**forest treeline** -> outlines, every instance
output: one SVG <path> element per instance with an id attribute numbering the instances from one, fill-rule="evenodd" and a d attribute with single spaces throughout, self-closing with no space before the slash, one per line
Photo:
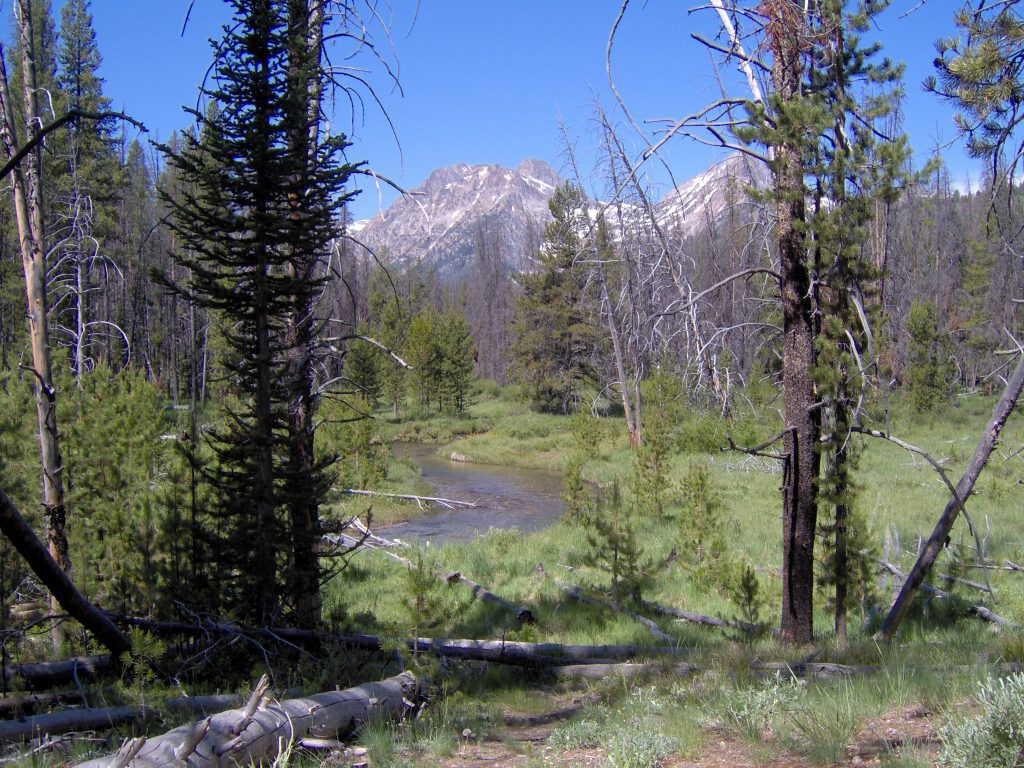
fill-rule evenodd
<path id="1" fill-rule="evenodd" d="M 358 146 L 308 130 L 320 122 L 317 90 L 297 88 L 295 78 L 318 83 L 321 53 L 307 5 L 303 42 L 296 42 L 293 2 L 234 3 L 240 29 L 226 38 L 205 114 L 194 114 L 194 124 L 155 148 L 125 120 L 78 120 L 46 137 L 31 154 L 38 167 L 52 379 L 31 358 L 22 231 L 11 195 L 0 200 L 0 484 L 35 521 L 40 506 L 39 398 L 56 391 L 71 567 L 77 585 L 98 603 L 131 614 L 177 618 L 181 610 L 221 612 L 255 623 L 282 621 L 317 627 L 326 617 L 315 593 L 334 568 L 319 561 L 320 509 L 332 486 L 372 481 L 363 460 L 373 442 L 371 417 L 392 418 L 465 412 L 475 376 L 518 386 L 528 406 L 561 414 L 590 410 L 624 416 L 632 443 L 644 443 L 644 392 L 657 374 L 677 381 L 676 400 L 726 417 L 773 400 L 783 383 L 785 310 L 779 261 L 779 205 L 794 198 L 762 183 L 745 155 L 726 191 L 728 205 L 693 234 L 658 216 L 611 118 L 597 114 L 605 188 L 586 192 L 579 177 L 557 188 L 539 246 L 533 243 L 536 271 L 510 275 L 500 241 L 482 225 L 471 275 L 462 285 L 444 284 L 425 263 L 400 273 L 345 232 L 345 203 L 359 186 Z M 841 160 L 818 144 L 805 152 L 797 173 L 820 182 L 795 227 L 823 272 L 804 275 L 818 302 L 806 321 L 815 327 L 815 351 L 836 370 L 856 369 L 875 392 L 905 390 L 922 411 L 948 404 L 956 390 L 998 390 L 1005 359 L 996 354 L 1017 328 L 1023 274 L 1006 234 L 1020 225 L 1020 194 L 998 195 L 999 177 L 979 178 L 976 189 L 955 189 L 941 164 L 914 170 L 905 155 Z M 67 0 L 56 18 L 49 0 L 17 0 L 19 29 L 30 33 L 37 91 L 49 96 L 35 108 L 14 88 L 10 100 L 16 124 L 49 123 L 69 110 L 109 113 L 87 0 Z M 0 586 L 4 599 L 41 590 L 5 551 Z M 840 191 L 851 171 L 840 164 L 887 167 L 887 183 L 865 182 L 847 201 Z M 255 39 L 273 66 L 264 90 L 249 91 L 237 72 L 261 71 L 251 59 Z M 753 110 L 746 146 L 783 147 L 765 115 Z M 267 118 L 262 155 L 253 149 L 247 121 L 261 98 Z M 824 374 L 825 362 L 813 373 L 829 404 L 857 399 Z M 829 83 L 814 81 L 822 112 L 849 108 Z M 21 83 L 26 35 L 11 45 L 10 83 Z M 878 111 L 878 132 L 899 133 L 898 105 Z M 846 476 L 826 475 L 822 487 L 842 504 Z M 854 304 L 843 304 L 846 287 L 855 284 Z M 862 61 L 848 64 L 857 77 L 867 71 Z M 830 316 L 849 324 L 830 331 Z M 871 360 L 850 360 L 870 348 Z"/>

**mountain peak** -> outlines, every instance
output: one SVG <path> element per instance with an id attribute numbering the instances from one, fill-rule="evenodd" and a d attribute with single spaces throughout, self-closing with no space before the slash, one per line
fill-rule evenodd
<path id="1" fill-rule="evenodd" d="M 455 164 L 434 170 L 424 183 L 375 216 L 360 229 L 360 239 L 371 247 L 387 246 L 389 260 L 401 270 L 419 261 L 435 267 L 442 278 L 456 279 L 469 275 L 480 237 L 486 237 L 513 270 L 527 269 L 539 242 L 539 234 L 550 217 L 547 201 L 560 180 L 554 170 L 543 160 L 526 159 L 513 170 L 494 164 Z"/>
<path id="2" fill-rule="evenodd" d="M 376 251 L 386 248 L 389 263 L 401 270 L 420 262 L 435 270 L 442 280 L 458 280 L 469 276 L 482 247 L 490 257 L 499 258 L 513 271 L 527 271 L 535 267 L 534 257 L 539 247 L 544 225 L 552 219 L 547 202 L 562 179 L 546 161 L 526 158 L 513 169 L 494 164 L 455 164 L 434 170 L 423 184 L 368 221 L 356 223 L 350 231 L 358 231 L 361 240 Z M 767 171 L 759 163 L 741 154 L 731 155 L 670 191 L 654 209 L 661 225 L 684 237 L 695 235 L 745 197 L 742 189 L 747 186 L 766 187 Z"/>

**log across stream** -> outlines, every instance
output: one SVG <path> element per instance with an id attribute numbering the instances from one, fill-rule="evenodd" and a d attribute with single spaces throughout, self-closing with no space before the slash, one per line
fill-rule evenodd
<path id="1" fill-rule="evenodd" d="M 407 456 L 420 467 L 423 479 L 432 487 L 433 495 L 476 502 L 477 507 L 449 510 L 435 509 L 417 518 L 389 527 L 387 535 L 392 538 L 428 540 L 434 543 L 469 540 L 491 528 L 516 529 L 527 531 L 539 530 L 556 522 L 566 508 L 563 499 L 564 481 L 561 472 L 451 461 L 448 456 L 456 448 L 440 450 L 437 445 L 399 444 L 394 449 L 396 457 Z"/>

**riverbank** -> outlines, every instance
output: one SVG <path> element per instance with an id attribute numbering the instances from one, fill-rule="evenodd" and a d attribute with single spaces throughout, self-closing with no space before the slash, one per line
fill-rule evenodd
<path id="1" fill-rule="evenodd" d="M 631 602 L 677 645 L 691 649 L 686 661 L 703 672 L 687 677 L 656 671 L 637 681 L 615 676 L 598 684 L 552 686 L 531 674 L 451 667 L 444 675 L 447 755 L 437 756 L 390 733 L 393 764 L 471 765 L 490 754 L 482 745 L 502 732 L 503 712 L 522 718 L 525 707 L 545 717 L 566 708 L 559 696 L 586 697 L 575 711 L 555 718 L 537 742 L 507 742 L 509 764 L 558 766 L 607 760 L 631 733 L 648 746 L 665 744 L 668 753 L 644 765 L 715 765 L 716 744 L 725 756 L 770 765 L 850 764 L 852 760 L 895 767 L 934 765 L 942 724 L 973 711 L 977 681 L 998 673 L 999 664 L 1024 662 L 1024 646 L 1015 632 L 995 632 L 967 610 L 986 595 L 954 584 L 951 599 L 919 601 L 895 643 L 880 647 L 871 640 L 873 614 L 853 606 L 850 643 L 840 647 L 832 634 L 826 589 L 817 600 L 815 648 L 783 648 L 772 637 L 750 638 L 739 632 L 673 620 Z M 584 526 L 563 520 L 535 534 L 494 530 L 475 539 L 418 549 L 424 569 L 460 573 L 535 614 L 536 624 L 518 627 L 503 610 L 476 601 L 469 590 L 439 584 L 414 599 L 408 570 L 371 551 L 357 555 L 350 585 L 338 584 L 332 598 L 342 604 L 358 589 L 361 628 L 406 635 L 412 626 L 431 636 L 500 638 L 587 644 L 659 644 L 648 628 L 626 615 L 570 598 L 558 582 L 607 603 L 609 573 L 593 556 L 593 541 Z M 769 411 L 731 424 L 695 412 L 681 415 L 667 472 L 668 499 L 664 516 L 645 515 L 639 522 L 644 601 L 729 620 L 744 616 L 728 591 L 704 579 L 673 556 L 685 545 L 679 484 L 693 465 L 706 466 L 717 497 L 730 552 L 755 566 L 759 620 L 775 624 L 779 593 L 778 467 L 768 459 L 718 451 L 728 435 L 741 444 L 755 444 L 772 431 L 775 419 Z M 928 464 L 882 441 L 859 444 L 858 503 L 867 520 L 866 536 L 873 553 L 906 571 L 913 562 L 917 537 L 928 532 L 945 502 L 945 487 Z M 441 462 L 454 450 L 472 461 L 554 470 L 573 448 L 569 419 L 528 413 L 513 402 L 484 400 L 463 425 L 470 433 L 439 453 Z M 992 461 L 970 502 L 992 562 L 1020 563 L 1024 556 L 1015 534 L 1024 523 L 1019 497 L 1020 466 L 1011 449 L 1024 440 L 1017 418 L 1004 437 L 1005 455 Z M 991 409 L 991 400 L 964 398 L 959 407 L 939 417 L 920 417 L 895 409 L 890 422 L 894 434 L 933 453 L 954 480 L 969 457 Z M 1024 622 L 1024 586 L 1017 570 L 971 568 L 969 532 L 959 526 L 939 565 L 976 581 L 987 578 L 998 597 L 997 611 L 1016 623 Z M 584 478 L 605 487 L 614 479 L 627 483 L 634 463 L 619 418 L 599 419 L 594 455 L 584 466 Z M 874 672 L 798 685 L 785 676 L 766 680 L 755 671 L 766 661 L 798 662 L 816 660 Z M 884 608 L 900 581 L 872 573 L 869 585 L 874 605 Z M 438 428 L 403 425 L 388 429 L 444 437 Z M 878 728 L 889 729 L 890 741 L 878 742 Z"/>

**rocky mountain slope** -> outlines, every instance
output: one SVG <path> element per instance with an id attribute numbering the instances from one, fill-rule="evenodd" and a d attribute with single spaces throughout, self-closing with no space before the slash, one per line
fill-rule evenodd
<path id="1" fill-rule="evenodd" d="M 546 202 L 561 178 L 548 164 L 540 160 L 526 160 L 513 170 L 495 165 L 456 165 L 438 169 L 420 186 L 371 219 L 355 223 L 350 230 L 361 241 L 386 257 L 388 263 L 403 270 L 419 262 L 436 271 L 441 280 L 458 280 L 470 274 L 476 252 L 482 247 L 494 249 L 511 271 L 529 271 L 550 214 Z M 679 186 L 654 206 L 659 222 L 678 236 L 690 237 L 721 216 L 728 207 L 743 196 L 743 185 L 752 183 L 759 186 L 767 183 L 767 171 L 741 155 L 732 155 Z"/>
<path id="2" fill-rule="evenodd" d="M 482 238 L 488 240 L 488 247 L 496 247 L 511 270 L 520 271 L 529 269 L 533 253 L 539 245 L 544 224 L 551 219 L 546 202 L 561 179 L 548 164 L 539 160 L 524 160 L 515 170 L 493 165 L 455 165 L 435 170 L 423 184 L 368 221 L 357 223 L 352 229 L 361 241 L 378 251 L 385 250 L 388 262 L 403 270 L 420 261 L 437 271 L 442 279 L 456 279 L 466 276 L 472 268 L 473 259 Z"/>
<path id="3" fill-rule="evenodd" d="M 766 166 L 749 157 L 736 152 L 694 177 L 680 184 L 660 201 L 655 209 L 660 224 L 670 230 L 678 237 L 690 237 L 698 234 L 711 223 L 722 217 L 729 207 L 744 199 L 746 185 L 765 189 L 769 183 L 769 176 Z"/>

